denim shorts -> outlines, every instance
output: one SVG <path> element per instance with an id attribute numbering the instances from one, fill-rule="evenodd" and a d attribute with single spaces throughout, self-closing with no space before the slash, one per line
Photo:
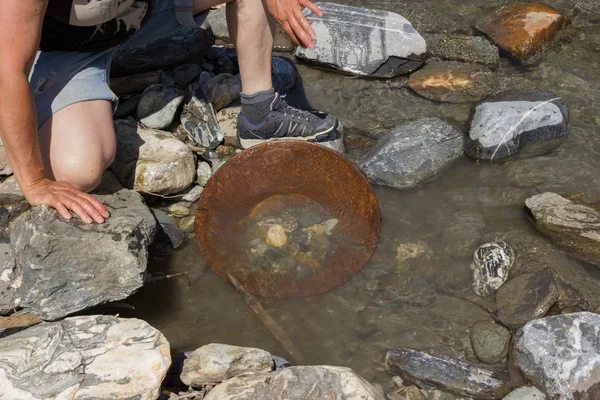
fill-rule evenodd
<path id="1" fill-rule="evenodd" d="M 56 112 L 74 103 L 93 100 L 107 100 L 112 102 L 115 111 L 119 98 L 109 89 L 110 66 L 113 55 L 117 49 L 125 47 L 140 47 L 162 38 L 177 35 L 186 26 L 200 26 L 206 17 L 207 12 L 193 18 L 193 0 L 155 0 L 146 21 L 139 31 L 121 45 L 105 50 L 93 52 L 58 51 L 45 52 L 39 51 L 29 78 L 30 85 L 34 96 L 38 129 Z"/>

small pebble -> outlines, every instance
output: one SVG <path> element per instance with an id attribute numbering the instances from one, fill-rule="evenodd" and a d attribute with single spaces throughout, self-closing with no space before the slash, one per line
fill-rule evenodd
<path id="1" fill-rule="evenodd" d="M 193 233 L 195 229 L 195 215 L 189 215 L 191 216 L 184 217 L 180 219 L 178 226 L 181 231 L 185 233 Z"/>
<path id="2" fill-rule="evenodd" d="M 277 224 L 279 225 L 274 225 L 270 227 L 267 233 L 266 242 L 269 245 L 275 247 L 280 247 L 284 246 L 287 242 L 287 236 L 283 227 L 284 226 Z"/>
<path id="3" fill-rule="evenodd" d="M 185 217 L 189 216 L 191 212 L 186 204 L 187 203 L 180 202 L 178 203 L 172 204 L 168 209 L 170 214 L 176 217 Z"/>
<path id="4" fill-rule="evenodd" d="M 182 197 L 182 200 L 189 202 L 193 202 L 197 201 L 200 197 L 203 190 L 202 186 L 196 185 L 198 186 L 195 186 L 187 193 Z"/>
<path id="5" fill-rule="evenodd" d="M 394 383 L 395 383 L 398 388 L 404 387 L 404 383 L 403 379 L 399 376 L 393 376 L 392 379 Z"/>
<path id="6" fill-rule="evenodd" d="M 339 223 L 339 219 L 331 219 L 321 223 L 322 232 L 329 236 L 331 236 L 332 235 L 334 230 L 338 224 Z"/>
<path id="7" fill-rule="evenodd" d="M 211 167 L 208 163 L 204 162 L 200 162 L 197 169 L 197 183 L 201 186 L 205 186 L 208 182 L 212 175 L 212 171 Z"/>

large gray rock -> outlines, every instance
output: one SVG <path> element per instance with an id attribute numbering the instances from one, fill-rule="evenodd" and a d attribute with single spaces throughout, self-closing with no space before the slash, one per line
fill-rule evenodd
<path id="1" fill-rule="evenodd" d="M 220 126 L 217 120 L 213 106 L 206 98 L 201 83 L 197 83 L 189 86 L 186 90 L 186 99 L 189 99 L 185 105 L 181 117 L 182 126 L 190 140 L 201 146 L 212 149 L 217 147 L 223 140 L 223 134 Z"/>
<path id="2" fill-rule="evenodd" d="M 236 77 L 228 73 L 222 73 L 204 83 L 203 88 L 208 101 L 213 105 L 216 112 L 240 98 L 240 94 L 242 89 L 240 80 Z"/>
<path id="3" fill-rule="evenodd" d="M 471 269 L 473 272 L 473 289 L 479 296 L 486 297 L 494 293 L 505 283 L 508 278 L 509 272 L 513 265 L 515 260 L 515 255 L 513 249 L 505 242 L 500 241 L 486 244 L 481 246 L 475 251 L 471 265 Z"/>
<path id="4" fill-rule="evenodd" d="M 514 390 L 502 399 L 505 400 L 546 400 L 546 395 L 538 389 L 534 387 L 521 387 Z"/>
<path id="5" fill-rule="evenodd" d="M 433 355 L 409 349 L 391 349 L 387 354 L 385 361 L 388 372 L 394 375 L 398 375 L 407 382 L 413 384 L 431 386 L 454 393 L 458 395 L 480 399 L 495 399 L 503 397 L 511 391 L 511 384 L 509 380 L 494 373 L 446 356 Z"/>
<path id="6" fill-rule="evenodd" d="M 257 374 L 250 374 L 235 377 L 217 386 L 206 396 L 205 400 L 277 400 L 300 399 L 370 400 L 383 400 L 383 396 L 369 383 L 348 368 L 328 366 L 301 366 L 286 368 L 276 372 Z"/>
<path id="7" fill-rule="evenodd" d="M 155 400 L 160 393 L 160 386 L 171 362 L 169 344 L 162 334 L 143 321 L 135 319 L 122 319 L 111 316 L 80 316 L 52 323 L 43 323 L 0 340 L 0 397 L 12 400 L 104 399 L 124 399 Z"/>
<path id="8" fill-rule="evenodd" d="M 512 353 L 516 365 L 532 384 L 542 389 L 553 399 L 600 399 L 600 315 L 586 312 L 554 316 L 530 322 L 516 333 L 516 339 Z"/>
<path id="9" fill-rule="evenodd" d="M 361 167 L 371 181 L 378 184 L 402 189 L 416 186 L 420 183 L 434 177 L 440 171 L 451 164 L 462 155 L 463 135 L 447 123 L 437 118 L 424 118 L 397 126 L 379 140 L 375 147 L 367 154 L 361 163 Z"/>
<path id="10" fill-rule="evenodd" d="M 477 106 L 471 121 L 469 134 L 465 143 L 465 152 L 473 158 L 485 160 L 501 159 L 513 156 L 517 153 L 521 156 L 533 156 L 547 153 L 557 148 L 567 138 L 569 117 L 566 105 L 560 97 L 550 92 L 535 90 L 531 91 L 509 90 L 486 100 Z"/>
<path id="11" fill-rule="evenodd" d="M 57 319 L 99 304 L 126 298 L 143 285 L 148 256 L 147 248 L 154 238 L 156 221 L 138 193 L 122 188 L 111 173 L 107 172 L 96 196 L 106 207 L 111 215 L 103 224 L 85 224 L 75 218 L 69 221 L 62 219 L 56 211 L 46 206 L 36 207 L 15 221 L 10 233 L 11 251 L 15 261 L 9 272 L 2 272 L 15 289 L 14 294 L 15 305 L 46 320 Z"/>
<path id="12" fill-rule="evenodd" d="M 390 12 L 323 2 L 317 3 L 326 17 L 318 17 L 307 8 L 303 11 L 316 33 L 315 49 L 298 48 L 295 53 L 298 58 L 352 74 L 385 77 L 391 77 L 411 72 L 422 64 L 426 53 L 426 42 L 407 19 L 397 14 Z"/>
<path id="13" fill-rule="evenodd" d="M 135 123 L 125 120 L 117 120 L 115 124 L 117 143 L 117 152 L 111 168 L 125 187 L 141 192 L 159 194 L 171 194 L 178 193 L 187 188 L 193 183 L 195 176 L 195 163 L 193 154 L 189 148 L 170 133 L 143 128 Z"/>
<path id="14" fill-rule="evenodd" d="M 577 257 L 596 264 L 600 264 L 600 208 L 595 198 L 588 199 L 582 196 L 566 198 L 555 193 L 542 193 L 534 196 L 526 200 L 526 208 L 531 216 L 537 229 L 556 244 L 569 250 Z"/>
<path id="15" fill-rule="evenodd" d="M 271 354 L 261 349 L 240 347 L 222 344 L 210 344 L 201 347 L 193 352 L 191 356 L 185 360 L 181 376 L 181 381 L 187 385 L 197 387 L 206 384 L 210 384 L 219 383 L 238 375 L 250 372 L 271 372 L 275 366 Z"/>
<path id="16" fill-rule="evenodd" d="M 137 115 L 141 123 L 149 128 L 158 129 L 166 129 L 171 125 L 175 118 L 177 112 L 183 100 L 183 91 L 179 88 L 167 86 L 161 84 L 157 84 L 148 87 L 143 93 L 141 98 L 137 106 Z"/>
<path id="17" fill-rule="evenodd" d="M 535 319 L 545 316 L 550 309 L 557 301 L 559 297 L 558 290 L 553 281 L 551 271 L 547 269 L 534 272 L 522 274 L 510 280 L 499 289 L 496 295 L 497 311 L 498 318 L 507 326 L 516 329 L 522 326 L 529 321 Z"/>
<path id="18" fill-rule="evenodd" d="M 162 69 L 168 70 L 178 65 L 197 62 L 201 61 L 214 41 L 210 29 L 204 29 L 196 27 L 183 27 L 177 35 L 162 38 L 142 46 L 121 46 L 116 52 L 112 60 L 111 73 L 115 76 L 122 76 Z"/>

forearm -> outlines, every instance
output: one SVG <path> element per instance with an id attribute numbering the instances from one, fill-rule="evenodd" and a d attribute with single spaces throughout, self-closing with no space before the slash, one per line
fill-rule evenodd
<path id="1" fill-rule="evenodd" d="M 37 124 L 32 93 L 27 78 L 23 72 L 10 72 L 2 71 L 0 75 L 0 93 L 4 93 L 0 101 L 0 132 L 8 158 L 20 187 L 25 192 L 37 182 L 45 177 L 44 168 L 40 151 L 37 129 Z"/>

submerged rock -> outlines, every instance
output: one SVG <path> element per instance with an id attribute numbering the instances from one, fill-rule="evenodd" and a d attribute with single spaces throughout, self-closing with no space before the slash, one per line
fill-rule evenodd
<path id="1" fill-rule="evenodd" d="M 384 11 L 322 2 L 317 3 L 327 18 L 320 18 L 307 9 L 303 12 L 315 31 L 317 36 L 314 49 L 297 48 L 295 53 L 298 58 L 352 74 L 382 77 L 391 77 L 411 72 L 421 65 L 426 53 L 426 42 L 407 19 L 397 14 Z"/>
<path id="2" fill-rule="evenodd" d="M 119 46 L 112 60 L 111 73 L 115 76 L 123 76 L 162 69 L 166 70 L 185 63 L 196 62 L 204 58 L 208 50 L 214 41 L 210 29 L 204 29 L 197 27 L 186 27 L 181 28 L 180 32 L 176 35 L 166 36 L 142 46 Z"/>
<path id="3" fill-rule="evenodd" d="M 169 194 L 178 193 L 187 188 L 193 183 L 195 176 L 195 162 L 193 154 L 187 146 L 168 132 L 146 129 L 133 122 L 125 120 L 117 120 L 115 125 L 117 144 L 117 152 L 111 168 L 125 187 L 141 192 L 159 194 Z"/>
<path id="4" fill-rule="evenodd" d="M 183 93 L 179 88 L 167 86 L 161 84 L 157 84 L 148 87 L 143 93 L 141 98 L 137 106 L 137 115 L 143 125 L 149 128 L 158 129 L 166 129 L 171 125 L 174 120 L 179 107 L 183 100 Z"/>
<path id="5" fill-rule="evenodd" d="M 316 398 L 321 399 L 352 400 L 383 400 L 383 396 L 369 383 L 348 368 L 328 366 L 299 366 L 286 368 L 276 372 L 249 374 L 235 377 L 217 386 L 206 396 L 205 400 L 273 400 L 306 399 Z"/>
<path id="6" fill-rule="evenodd" d="M 361 168 L 372 182 L 401 189 L 415 187 L 420 183 L 434 177 L 437 173 L 451 164 L 462 155 L 463 135 L 447 123 L 437 118 L 424 118 L 397 126 L 379 140 L 375 147 L 366 155 L 361 164 Z"/>
<path id="7" fill-rule="evenodd" d="M 514 390 L 505 397 L 504 396 L 503 400 L 546 400 L 547 398 L 545 394 L 538 389 L 534 387 L 521 387 Z"/>
<path id="8" fill-rule="evenodd" d="M 465 142 L 465 152 L 470 156 L 477 159 L 488 160 L 507 158 L 514 155 L 518 152 L 523 156 L 531 156 L 545 154 L 559 147 L 567 139 L 569 118 L 566 105 L 560 97 L 550 92 L 534 90 L 530 91 L 509 90 L 486 100 L 477 106 L 470 124 L 469 134 Z"/>
<path id="9" fill-rule="evenodd" d="M 198 386 L 223 382 L 235 376 L 252 372 L 256 373 L 271 372 L 274 368 L 274 362 L 271 354 L 261 349 L 240 347 L 222 344 L 210 344 L 201 347 L 192 353 L 190 357 L 185 360 L 181 376 L 182 382 L 190 386 Z"/>
<path id="10" fill-rule="evenodd" d="M 479 101 L 487 97 L 491 94 L 494 81 L 494 77 L 492 73 L 488 68 L 481 66 L 452 62 L 436 62 L 427 65 L 423 68 L 411 75 L 408 84 L 410 88 L 420 95 L 428 99 L 441 102 L 458 103 L 472 102 Z"/>
<path id="11" fill-rule="evenodd" d="M 559 296 L 558 290 L 553 282 L 550 270 L 546 269 L 535 272 L 522 274 L 509 281 L 499 289 L 496 295 L 496 301 L 498 309 L 497 316 L 505 325 L 515 329 L 519 328 L 529 321 L 535 319 L 545 316 L 550 309 L 556 302 Z"/>
<path id="12" fill-rule="evenodd" d="M 569 22 L 567 17 L 548 5 L 537 3 L 530 3 L 506 7 L 495 12 L 484 22 L 477 27 L 507 54 L 525 64 L 531 64 L 539 61 L 545 48 L 550 44 L 556 33 Z"/>
<path id="13" fill-rule="evenodd" d="M 517 332 L 512 355 L 517 366 L 528 380 L 534 385 L 544 390 L 550 398 L 563 399 L 596 399 L 600 397 L 600 315 L 586 312 L 553 316 L 530 322 Z"/>
<path id="14" fill-rule="evenodd" d="M 137 319 L 122 319 L 111 316 L 80 316 L 52 323 L 43 323 L 0 340 L 0 395 L 11 400 L 92 399 L 126 399 L 153 400 L 159 396 L 161 383 L 171 362 L 169 344 L 163 335 L 145 322 Z"/>
<path id="15" fill-rule="evenodd" d="M 508 354 L 509 346 L 511 335 L 507 329 L 493 322 L 488 322 L 482 321 L 474 324 L 471 330 L 470 338 L 472 347 L 478 359 L 484 363 L 489 364 L 495 364 L 501 362 Z"/>
<path id="16" fill-rule="evenodd" d="M 494 66 L 498 64 L 500 58 L 498 48 L 482 37 L 478 36 L 469 36 L 457 34 L 431 34 L 425 36 L 429 50 L 434 57 L 442 60 L 457 61 L 462 61 L 468 63 L 473 63 Z"/>
<path id="17" fill-rule="evenodd" d="M 223 134 L 216 118 L 214 109 L 210 102 L 205 98 L 201 82 L 189 86 L 186 92 L 186 96 L 189 100 L 184 107 L 181 117 L 181 123 L 190 140 L 200 145 L 210 149 L 216 148 L 223 140 Z"/>
<path id="18" fill-rule="evenodd" d="M 586 199 L 582 196 L 569 199 L 554 193 L 542 193 L 525 200 L 526 208 L 531 216 L 536 227 L 542 234 L 550 239 L 556 244 L 569 250 L 578 257 L 595 264 L 600 264 L 600 207 L 595 199 Z"/>
<path id="19" fill-rule="evenodd" d="M 515 259 L 515 254 L 511 247 L 505 242 L 495 242 L 486 244 L 480 247 L 475 251 L 471 265 L 473 273 L 473 289 L 479 296 L 486 297 L 494 293 L 505 283 L 508 278 L 509 271 L 513 266 Z"/>
<path id="20" fill-rule="evenodd" d="M 489 371 L 481 369 L 450 357 L 439 355 L 431 355 L 426 353 L 408 349 L 393 349 L 388 351 L 385 362 L 388 373 L 398 375 L 407 382 L 414 384 L 431 386 L 452 392 L 458 395 L 480 399 L 496 399 L 505 396 L 511 389 L 510 381 Z"/>
<path id="21" fill-rule="evenodd" d="M 208 101 L 213 105 L 215 111 L 218 111 L 238 99 L 239 99 L 241 91 L 241 83 L 238 78 L 228 73 L 222 73 L 204 83 L 203 88 Z"/>
<path id="22" fill-rule="evenodd" d="M 99 304 L 126 298 L 143 285 L 148 256 L 147 249 L 155 236 L 156 222 L 140 195 L 130 190 L 122 189 L 110 172 L 106 172 L 101 186 L 97 191 L 97 197 L 106 207 L 111 215 L 103 224 L 83 224 L 79 219 L 65 220 L 54 210 L 44 206 L 35 208 L 30 212 L 21 216 L 14 224 L 10 234 L 11 250 L 15 258 L 14 270 L 11 276 L 16 288 L 15 297 L 16 305 L 43 319 L 57 319 Z"/>

